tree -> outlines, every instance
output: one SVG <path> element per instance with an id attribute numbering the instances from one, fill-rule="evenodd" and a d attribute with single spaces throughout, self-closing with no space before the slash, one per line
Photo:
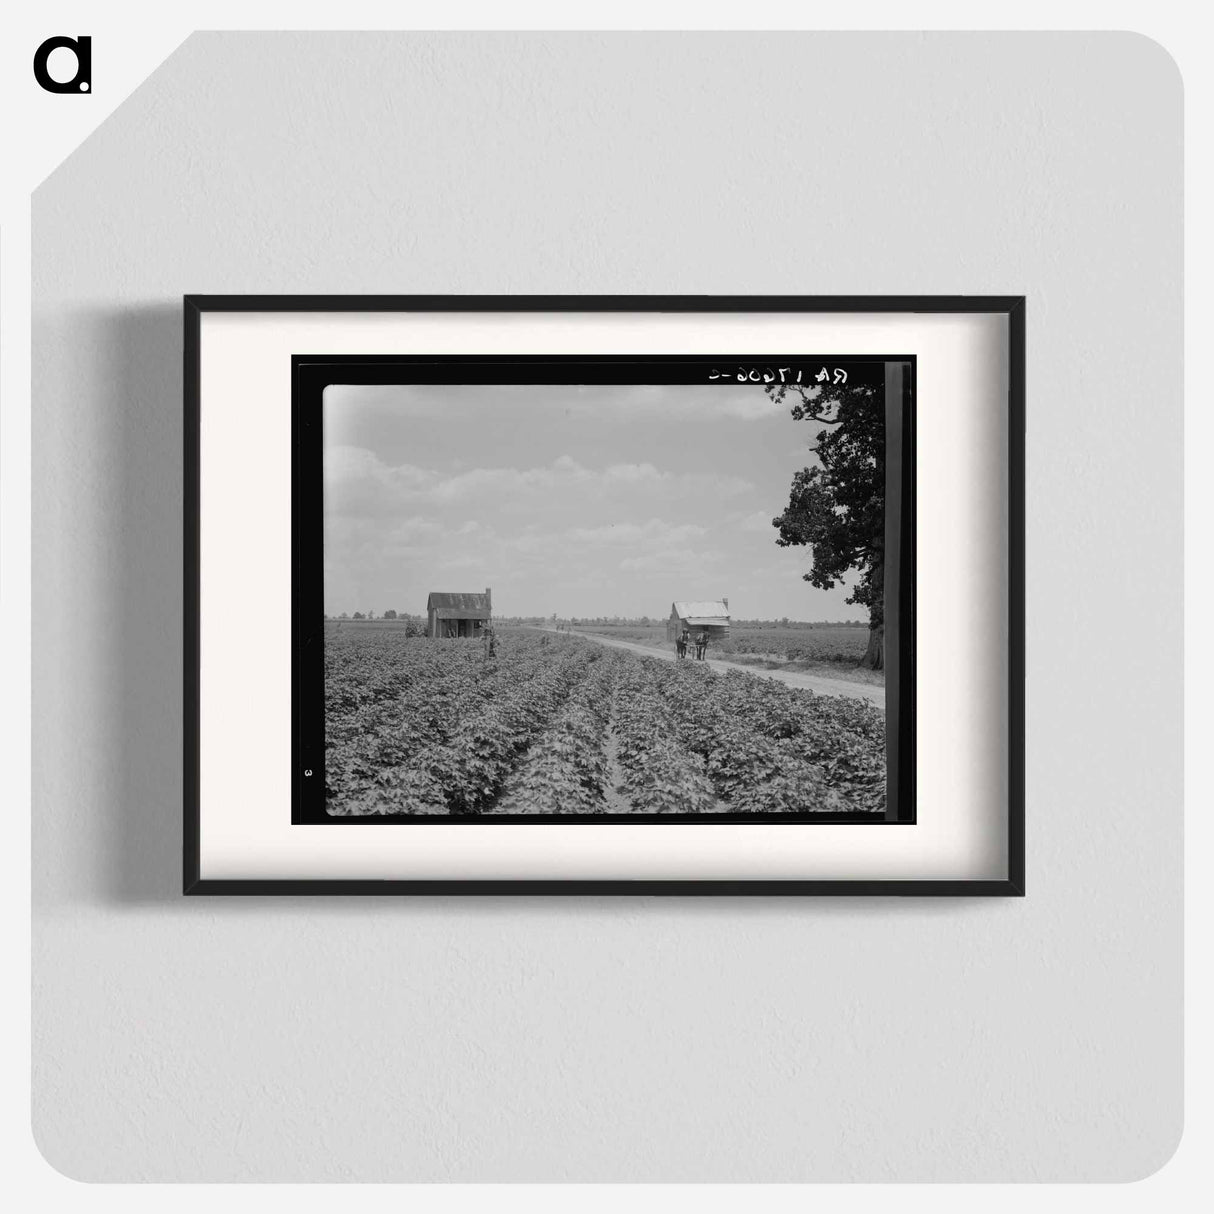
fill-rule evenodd
<path id="1" fill-rule="evenodd" d="M 363 620 L 367 617 L 361 612 L 357 611 L 353 613 L 353 620 Z"/>
<path id="2" fill-rule="evenodd" d="M 383 614 L 383 620 L 393 620 L 397 619 L 397 612 L 393 609 L 388 609 Z"/>
<path id="3" fill-rule="evenodd" d="M 884 394 L 876 387 L 864 384 L 822 385 L 772 384 L 765 389 L 776 403 L 791 397 L 791 417 L 817 425 L 808 449 L 817 457 L 817 466 L 803 468 L 793 477 L 788 508 L 773 521 L 779 546 L 810 546 L 813 568 L 802 577 L 816 587 L 829 590 L 851 570 L 859 572 L 859 580 L 847 601 L 869 609 L 869 640 L 861 667 L 877 670 L 884 669 L 884 596 L 885 461 Z"/>

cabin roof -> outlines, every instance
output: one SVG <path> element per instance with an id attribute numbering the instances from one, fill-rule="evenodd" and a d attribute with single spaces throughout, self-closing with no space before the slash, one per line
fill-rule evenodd
<path id="1" fill-rule="evenodd" d="M 487 593 L 431 592 L 428 597 L 427 610 L 437 611 L 439 618 L 488 618 L 491 610 L 489 597 Z"/>
<path id="2" fill-rule="evenodd" d="M 728 624 L 730 617 L 729 611 L 723 600 L 713 600 L 711 601 L 675 601 L 672 606 L 673 613 L 686 623 L 703 625 L 712 624 Z"/>

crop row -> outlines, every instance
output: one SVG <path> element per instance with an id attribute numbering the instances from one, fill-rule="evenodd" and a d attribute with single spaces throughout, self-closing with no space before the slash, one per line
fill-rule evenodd
<path id="1" fill-rule="evenodd" d="M 671 663 L 606 648 L 578 639 L 553 640 L 525 634 L 503 634 L 497 657 L 488 658 L 479 644 L 407 640 L 387 630 L 378 634 L 326 636 L 326 806 L 334 815 L 590 814 L 628 810 L 639 814 L 778 813 L 846 810 L 879 813 L 885 808 L 885 716 L 862 701 L 820 696 L 736 671 L 720 674 L 695 663 Z"/>
<path id="2" fill-rule="evenodd" d="M 562 646 L 550 657 L 528 643 L 503 648 L 503 656 L 486 662 L 476 646 L 462 646 L 465 653 L 473 655 L 473 669 L 453 670 L 438 684 L 427 688 L 430 694 L 405 704 L 399 718 L 379 727 L 370 752 L 355 751 L 363 761 L 370 760 L 371 770 L 358 769 L 356 787 L 335 787 L 330 772 L 336 757 L 331 749 L 326 755 L 326 777 L 330 792 L 328 812 L 339 814 L 476 814 L 488 807 L 497 796 L 507 775 L 583 676 L 594 652 L 584 646 Z"/>
<path id="3" fill-rule="evenodd" d="M 526 679 L 532 666 L 526 654 L 516 650 L 491 663 L 484 662 L 480 646 L 404 645 L 392 633 L 366 635 L 326 649 L 326 791 L 330 812 L 350 813 L 349 804 L 376 800 L 375 792 L 385 773 L 403 766 L 427 747 L 445 741 L 463 719 L 496 696 L 504 685 Z M 375 670 L 368 680 L 366 669 Z"/>
<path id="4" fill-rule="evenodd" d="M 677 663 L 673 669 L 644 658 L 644 675 L 665 707 L 669 731 L 678 751 L 701 765 L 704 778 L 722 810 L 740 813 L 781 813 L 849 810 L 853 807 L 839 790 L 829 786 L 823 767 L 755 727 L 741 707 L 724 696 L 725 678 L 693 663 Z M 759 699 L 765 694 L 766 682 L 738 675 Z"/>
<path id="5" fill-rule="evenodd" d="M 653 659 L 628 656 L 618 664 L 613 721 L 617 742 L 617 756 L 622 775 L 620 790 L 637 812 L 658 814 L 700 813 L 713 809 L 716 798 L 701 754 L 685 745 L 681 723 L 669 699 L 662 693 L 661 676 L 669 672 L 669 667 Z"/>
<path id="6" fill-rule="evenodd" d="M 810 763 L 822 773 L 828 791 L 826 807 L 883 813 L 886 799 L 885 715 L 859 699 L 817 695 L 770 680 L 758 680 L 736 671 L 715 676 L 710 697 L 730 718 L 769 742 L 776 752 L 792 763 Z M 691 665 L 679 673 L 705 687 L 708 673 Z M 847 804 L 835 804 L 841 796 Z"/>
<path id="7" fill-rule="evenodd" d="M 614 667 L 612 656 L 607 651 L 594 652 L 586 677 L 572 692 L 559 713 L 526 754 L 518 770 L 509 778 L 495 806 L 495 812 L 514 814 L 604 813 L 611 780 L 605 745 L 610 714 Z"/>

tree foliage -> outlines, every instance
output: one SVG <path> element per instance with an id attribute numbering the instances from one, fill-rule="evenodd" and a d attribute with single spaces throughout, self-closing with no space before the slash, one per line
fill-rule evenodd
<path id="1" fill-rule="evenodd" d="M 870 642 L 862 666 L 883 669 L 885 478 L 884 394 L 878 388 L 867 384 L 820 385 L 772 384 L 766 390 L 775 403 L 790 402 L 792 418 L 816 426 L 809 447 L 817 462 L 794 475 L 787 509 L 773 520 L 779 547 L 806 546 L 812 550 L 812 566 L 803 578 L 819 589 L 830 589 L 850 571 L 858 571 L 859 579 L 847 602 L 864 606 L 869 610 Z"/>

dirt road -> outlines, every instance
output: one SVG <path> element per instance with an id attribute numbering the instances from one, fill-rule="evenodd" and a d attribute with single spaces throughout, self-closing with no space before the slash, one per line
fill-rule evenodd
<path id="1" fill-rule="evenodd" d="M 708 657 L 705 664 L 719 672 L 733 670 L 781 682 L 791 687 L 811 690 L 820 695 L 843 696 L 865 700 L 882 711 L 885 710 L 885 687 L 837 679 L 803 672 L 765 669 Z M 676 661 L 676 656 L 673 651 L 587 632 L 577 634 L 603 645 L 622 649 L 661 660 Z"/>

